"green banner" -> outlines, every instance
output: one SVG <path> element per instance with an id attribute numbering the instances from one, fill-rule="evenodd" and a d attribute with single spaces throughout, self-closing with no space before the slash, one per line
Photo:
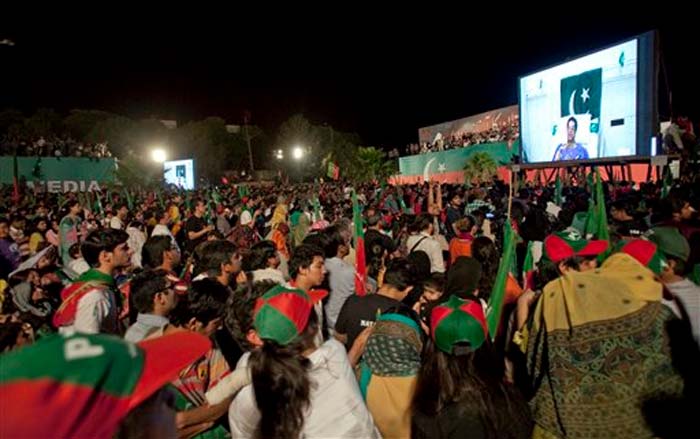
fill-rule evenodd
<path id="1" fill-rule="evenodd" d="M 116 160 L 112 158 L 93 159 L 87 158 L 20 157 L 18 158 L 18 176 L 20 181 L 24 180 L 30 186 L 38 184 L 41 190 L 51 192 L 80 192 L 100 190 L 103 184 L 115 181 Z M 13 156 L 2 156 L 0 160 L 0 184 L 13 184 Z"/>
<path id="2" fill-rule="evenodd" d="M 450 150 L 403 157 L 399 158 L 399 165 L 400 175 L 404 176 L 442 174 L 440 173 L 462 171 L 466 162 L 470 156 L 476 153 L 483 152 L 489 153 L 499 165 L 506 165 L 511 163 L 514 156 L 519 154 L 519 140 L 517 140 L 510 146 L 506 143 L 496 143 L 482 144 Z"/>

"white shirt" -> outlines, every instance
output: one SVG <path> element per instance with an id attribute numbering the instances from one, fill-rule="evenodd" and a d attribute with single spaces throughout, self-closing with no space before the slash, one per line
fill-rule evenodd
<path id="1" fill-rule="evenodd" d="M 170 231 L 167 226 L 160 224 L 156 224 L 152 232 L 152 236 L 169 236 L 172 242 L 172 246 L 180 252 L 180 249 L 175 238 Z"/>
<path id="2" fill-rule="evenodd" d="M 431 262 L 431 273 L 445 273 L 445 266 L 441 246 L 433 237 L 422 231 L 420 234 L 409 236 L 406 245 L 409 252 L 418 251 L 422 251 L 427 254 Z M 418 243 L 422 238 L 422 242 Z"/>
<path id="3" fill-rule="evenodd" d="M 372 439 L 381 437 L 363 400 L 354 374 L 348 360 L 344 346 L 335 339 L 330 339 L 308 357 L 312 364 L 309 374 L 312 384 L 310 398 L 310 405 L 305 414 L 304 424 L 300 436 L 306 438 L 365 438 Z M 261 416 L 256 404 L 253 386 L 249 384 L 240 391 L 229 407 L 229 420 L 232 438 L 249 438 L 254 436 Z M 247 366 L 248 355 L 243 357 L 237 367 Z"/>
<path id="4" fill-rule="evenodd" d="M 253 221 L 253 219 L 252 214 L 248 211 L 246 210 L 241 213 L 240 218 L 240 224 L 244 226 L 247 225 Z"/>
<path id="5" fill-rule="evenodd" d="M 68 265 L 68 269 L 72 271 L 76 276 L 76 277 L 81 275 L 90 269 L 89 265 L 87 263 L 84 258 L 80 257 L 80 258 L 71 260 Z"/>
<path id="6" fill-rule="evenodd" d="M 128 247 L 133 251 L 131 258 L 131 262 L 134 267 L 141 268 L 142 266 L 142 248 L 146 240 L 146 237 L 144 233 L 138 229 L 133 227 L 128 227 L 126 231 L 129 236 L 127 243 Z"/>
<path id="7" fill-rule="evenodd" d="M 680 281 L 665 284 L 669 291 L 680 301 L 689 317 L 693 335 L 697 343 L 700 345 L 700 286 L 696 285 L 689 279 L 685 278 Z M 674 301 L 663 300 L 662 302 L 671 308 L 678 317 L 682 317 L 681 312 Z"/>
<path id="8" fill-rule="evenodd" d="M 111 219 L 110 224 L 110 228 L 115 229 L 123 230 L 124 226 L 123 227 L 123 223 L 119 217 L 115 215 Z"/>
<path id="9" fill-rule="evenodd" d="M 60 327 L 60 333 L 67 333 L 78 332 L 90 334 L 105 333 L 119 335 L 119 330 L 115 299 L 110 289 L 106 288 L 97 288 L 87 293 L 79 300 L 73 325 Z"/>

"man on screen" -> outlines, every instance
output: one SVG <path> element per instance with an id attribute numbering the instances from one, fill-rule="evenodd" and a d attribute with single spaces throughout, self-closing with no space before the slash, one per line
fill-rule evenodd
<path id="1" fill-rule="evenodd" d="M 567 121 L 567 144 L 559 144 L 556 149 L 554 154 L 553 161 L 583 160 L 589 158 L 588 152 L 582 144 L 576 142 L 575 140 L 578 124 L 577 120 L 573 117 L 570 117 Z"/>

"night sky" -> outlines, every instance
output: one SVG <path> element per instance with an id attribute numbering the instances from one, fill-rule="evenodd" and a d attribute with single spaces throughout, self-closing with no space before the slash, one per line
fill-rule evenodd
<path id="1" fill-rule="evenodd" d="M 259 12 L 244 19 L 226 15 L 215 23 L 208 23 L 206 13 L 192 17 L 192 21 L 148 18 L 121 17 L 111 24 L 107 12 L 101 20 L 14 22 L 0 29 L 0 39 L 10 38 L 17 44 L 13 47 L 0 46 L 0 109 L 10 107 L 29 112 L 45 106 L 65 113 L 74 108 L 100 109 L 138 118 L 177 119 L 180 123 L 209 116 L 221 116 L 229 123 L 241 123 L 244 109 L 252 112 L 252 121 L 273 135 L 280 123 L 295 113 L 302 113 L 316 123 L 329 123 L 339 130 L 359 132 L 365 144 L 389 148 L 417 141 L 417 128 L 517 103 L 517 77 L 622 40 L 647 30 L 659 29 L 676 114 L 685 114 L 700 120 L 698 73 L 699 35 L 694 25 L 656 18 L 641 19 L 594 19 L 575 13 L 584 20 L 569 20 L 555 25 L 534 21 L 498 20 L 491 17 L 496 13 L 465 15 L 463 20 L 428 17 L 405 21 L 397 16 L 350 16 L 338 11 L 333 19 L 310 19 L 300 24 L 291 18 L 273 20 Z M 661 117 L 669 115 L 664 80 L 660 86 Z M 213 17 L 224 14 L 212 10 Z"/>

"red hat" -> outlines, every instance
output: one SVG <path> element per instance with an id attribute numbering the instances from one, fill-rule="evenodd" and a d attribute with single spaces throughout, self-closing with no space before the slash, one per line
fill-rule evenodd
<path id="1" fill-rule="evenodd" d="M 0 356 L 0 390 L 4 396 L 0 401 L 1 420 L 0 425 L 0 438 L 19 438 L 112 437 L 122 420 L 128 413 L 177 376 L 180 371 L 212 348 L 208 338 L 195 333 L 184 331 L 134 344 L 113 336 L 98 334 L 51 335 L 34 344 Z"/>
<path id="2" fill-rule="evenodd" d="M 608 247 L 608 242 L 603 240 L 590 240 L 582 239 L 577 231 L 569 229 L 568 231 L 553 234 L 546 237 L 544 241 L 544 250 L 545 254 L 552 262 L 557 263 L 563 260 L 576 256 L 595 256 L 604 252 Z"/>
<path id="3" fill-rule="evenodd" d="M 659 276 L 667 265 L 666 259 L 660 251 L 659 253 L 657 246 L 653 243 L 649 241 L 641 239 L 634 239 L 626 242 L 621 242 L 617 249 L 619 251 L 627 254 L 631 256 L 643 265 L 647 267 L 653 272 Z"/>

